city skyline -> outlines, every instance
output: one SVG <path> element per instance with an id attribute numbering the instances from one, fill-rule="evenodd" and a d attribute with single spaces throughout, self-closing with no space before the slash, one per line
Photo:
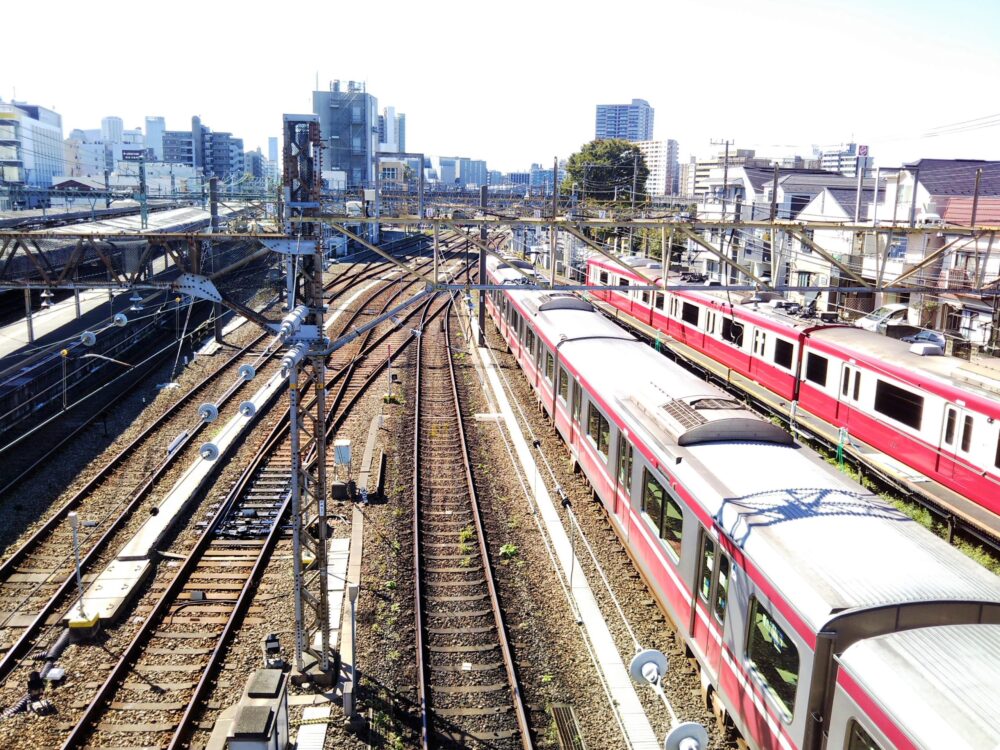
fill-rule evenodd
<path id="1" fill-rule="evenodd" d="M 89 58 L 74 60 L 72 81 L 55 55 L 40 56 L 31 34 L 12 34 L 0 96 L 53 108 L 63 116 L 64 131 L 97 126 L 107 116 L 122 117 L 125 128 L 144 127 L 146 116 L 165 116 L 168 128 L 183 127 L 193 115 L 244 138 L 247 150 L 266 149 L 268 137 L 278 134 L 283 112 L 310 112 L 313 88 L 326 89 L 332 79 L 363 81 L 379 103 L 407 114 L 407 147 L 425 153 L 485 159 L 491 168 L 510 171 L 568 156 L 592 138 L 595 105 L 644 98 L 657 112 L 653 140 L 678 140 L 681 160 L 713 153 L 712 139 L 726 139 L 766 155 L 811 154 L 812 146 L 833 147 L 852 141 L 869 146 L 878 164 L 888 166 L 925 157 L 1000 159 L 993 106 L 980 95 L 980 81 L 1000 76 L 1000 58 L 989 38 L 1000 20 L 1000 9 L 959 0 L 944 15 L 927 1 L 883 0 L 871 7 L 857 0 L 839 3 L 766 0 L 750 6 L 728 1 L 705 3 L 681 2 L 662 8 L 632 1 L 614 6 L 623 21 L 610 26 L 561 2 L 543 7 L 515 1 L 480 27 L 460 4 L 442 1 L 430 8 L 390 2 L 375 17 L 351 5 L 332 11 L 318 3 L 296 17 L 338 22 L 334 45 L 268 43 L 268 55 L 232 55 L 208 46 L 195 55 L 184 54 L 189 34 L 185 9 L 234 32 L 275 25 L 272 18 L 232 16 L 226 3 L 208 6 L 181 1 L 175 14 L 157 16 L 150 30 L 172 64 L 138 61 L 116 68 L 110 83 L 100 88 L 108 66 Z M 113 3 L 92 22 L 110 38 L 129 39 L 141 29 Z M 365 23 L 397 36 L 396 53 L 366 49 Z M 532 37 L 555 30 L 558 44 L 533 46 L 530 55 L 504 51 L 509 40 Z M 81 29 L 69 24 L 51 29 L 46 46 L 66 49 Z M 4 10 L 11 29 L 29 28 L 37 13 L 21 5 Z M 486 35 L 483 55 L 469 55 L 460 41 L 473 34 Z M 435 40 L 451 39 L 457 50 L 424 44 L 422 30 L 435 30 Z M 727 20 L 726 34 L 717 34 L 719 14 Z M 935 106 L 947 94 L 950 107 Z M 227 73 L 211 76 L 214 64 Z M 732 51 L 745 44 L 743 56 Z"/>

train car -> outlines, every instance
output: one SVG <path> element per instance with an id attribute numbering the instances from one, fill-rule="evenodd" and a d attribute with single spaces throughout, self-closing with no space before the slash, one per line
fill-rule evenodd
<path id="1" fill-rule="evenodd" d="M 708 703 L 754 748 L 936 748 L 927 738 L 944 736 L 952 720 L 947 708 L 966 698 L 973 690 L 941 679 L 943 674 L 982 674 L 983 663 L 1000 670 L 1000 651 L 988 648 L 1000 634 L 1000 580 L 794 442 L 786 431 L 753 414 L 734 398 L 659 355 L 574 295 L 524 290 L 514 272 L 489 263 L 490 281 L 510 288 L 488 293 L 487 308 L 544 408 L 603 505 L 621 541 L 698 664 Z M 1000 743 L 1000 679 L 977 686 L 978 729 L 952 731 L 957 740 L 947 747 L 992 747 Z M 981 644 L 981 651 L 956 651 L 956 661 L 927 673 L 913 644 L 924 640 Z M 894 673 L 908 671 L 912 690 L 929 704 L 921 723 L 912 722 L 913 709 L 882 693 Z M 903 648 L 911 661 L 893 667 L 893 654 Z"/>
<path id="2" fill-rule="evenodd" d="M 799 317 L 782 312 L 785 301 L 776 295 L 717 291 L 638 292 L 627 287 L 663 283 L 659 265 L 640 260 L 631 272 L 604 260 L 591 259 L 588 265 L 588 283 L 610 287 L 594 295 L 717 362 L 727 370 L 727 378 L 739 387 L 741 377 L 758 384 L 775 396 L 836 428 L 846 428 L 852 436 L 940 485 L 971 504 L 1000 516 L 1000 373 L 956 358 L 921 355 L 907 344 L 869 331 Z"/>

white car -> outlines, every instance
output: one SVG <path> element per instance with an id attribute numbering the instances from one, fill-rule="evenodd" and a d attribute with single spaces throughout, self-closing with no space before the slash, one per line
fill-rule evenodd
<path id="1" fill-rule="evenodd" d="M 896 323 L 906 323 L 908 315 L 908 304 L 894 303 L 883 306 L 854 322 L 854 326 L 873 332 L 884 332 L 887 326 Z"/>

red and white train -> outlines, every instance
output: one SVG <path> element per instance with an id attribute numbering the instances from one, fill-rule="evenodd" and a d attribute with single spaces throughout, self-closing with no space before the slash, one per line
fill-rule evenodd
<path id="1" fill-rule="evenodd" d="M 702 682 L 717 714 L 726 716 L 752 748 L 864 750 L 1000 747 L 1000 580 L 797 444 L 785 431 L 747 410 L 740 402 L 664 357 L 603 316 L 579 296 L 524 290 L 515 271 L 490 261 L 489 281 L 511 287 L 488 292 L 488 310 L 540 401 L 604 505 L 618 535 L 701 668 Z"/>
<path id="2" fill-rule="evenodd" d="M 923 356 L 910 350 L 909 344 L 858 328 L 812 321 L 784 313 L 779 306 L 782 301 L 751 302 L 761 296 L 723 290 L 658 292 L 630 290 L 629 285 L 663 286 L 661 266 L 642 259 L 629 259 L 630 272 L 606 259 L 588 260 L 588 285 L 608 285 L 611 290 L 592 292 L 596 296 L 724 367 L 722 377 L 738 386 L 756 383 L 782 401 L 786 408 L 794 401 L 798 413 L 812 416 L 835 428 L 846 428 L 851 436 L 918 473 L 906 473 L 918 489 L 928 477 L 942 487 L 935 494 L 961 512 L 971 514 L 983 524 L 995 526 L 1000 514 L 1000 373 L 953 357 Z M 977 514 L 978 507 L 992 515 Z"/>

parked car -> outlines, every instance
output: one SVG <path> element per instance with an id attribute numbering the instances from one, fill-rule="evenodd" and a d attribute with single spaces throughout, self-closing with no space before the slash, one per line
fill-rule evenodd
<path id="1" fill-rule="evenodd" d="M 908 305 L 899 303 L 885 305 L 859 319 L 854 322 L 854 326 L 873 332 L 884 332 L 887 326 L 894 323 L 905 323 L 908 315 Z"/>
<path id="2" fill-rule="evenodd" d="M 943 334 L 936 331 L 926 330 L 922 330 L 917 333 L 907 336 L 901 338 L 901 341 L 908 343 L 929 343 L 937 345 L 943 349 L 945 348 L 946 338 Z"/>

